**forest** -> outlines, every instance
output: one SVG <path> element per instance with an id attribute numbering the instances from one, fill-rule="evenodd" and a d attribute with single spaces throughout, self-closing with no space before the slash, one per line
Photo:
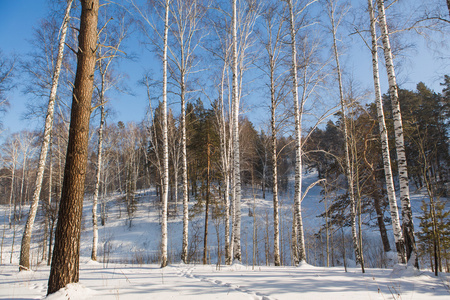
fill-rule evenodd
<path id="1" fill-rule="evenodd" d="M 414 41 L 424 40 L 446 65 L 449 61 L 447 45 L 442 45 L 450 28 L 450 1 L 352 0 L 234 0 L 230 1 L 184 0 L 118 1 L 68 0 L 49 3 L 48 16 L 33 29 L 32 52 L 19 57 L 0 53 L 0 107 L 2 115 L 8 114 L 12 90 L 18 90 L 29 99 L 25 118 L 39 121 L 37 129 L 17 132 L 1 129 L 0 164 L 0 203 L 5 209 L 1 248 L 2 264 L 9 251 L 3 247 L 6 232 L 14 232 L 13 242 L 21 243 L 19 269 L 31 269 L 30 245 L 37 244 L 42 261 L 51 265 L 48 295 L 78 279 L 83 201 L 92 203 L 92 261 L 100 260 L 98 228 L 110 222 L 107 200 L 114 196 L 121 216 L 130 229 L 142 202 L 141 193 L 155 193 L 149 199 L 159 210 L 161 238 L 157 261 L 162 268 L 175 261 L 187 263 L 212 263 L 207 241 L 216 238 L 211 232 L 217 230 L 217 264 L 231 265 L 234 261 L 278 266 L 308 263 L 330 267 L 352 260 L 364 273 L 365 267 L 386 267 L 399 263 L 432 270 L 436 274 L 450 271 L 449 143 L 450 75 L 442 74 L 433 83 L 415 82 L 413 87 L 404 87 L 398 74 L 405 64 L 415 64 L 421 55 L 411 56 Z M 250 261 L 243 253 L 242 217 L 256 215 L 256 206 L 244 206 L 244 194 L 270 201 L 272 210 L 266 216 L 263 259 Z M 135 97 L 134 88 L 143 91 L 146 110 L 144 119 L 127 122 L 115 119 L 115 99 Z M 320 227 L 313 233 L 303 225 L 302 204 L 312 189 L 319 189 L 323 211 L 317 217 Z M 182 239 L 176 256 L 168 250 L 168 222 L 182 222 Z M 348 57 L 347 50 L 353 43 L 360 43 L 370 66 L 362 80 L 360 70 L 353 70 L 363 56 Z M 131 62 L 148 65 L 149 71 L 132 84 L 124 67 Z M 192 237 L 192 220 L 200 216 L 202 234 Z M 377 243 L 381 253 L 367 257 L 371 243 Z M 340 245 L 341 233 L 349 239 L 350 252 Z M 288 216 L 280 223 L 285 206 L 280 199 L 289 200 Z M 322 259 L 316 259 L 312 244 L 321 246 Z M 306 184 L 304 177 L 316 173 L 318 177 Z M 412 195 L 421 195 L 421 203 L 411 201 Z M 367 238 L 363 235 L 368 231 L 376 233 Z M 428 84 L 442 88 L 436 92 Z"/>

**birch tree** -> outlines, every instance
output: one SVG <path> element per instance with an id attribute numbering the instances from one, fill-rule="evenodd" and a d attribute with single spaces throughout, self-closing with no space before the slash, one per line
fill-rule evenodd
<path id="1" fill-rule="evenodd" d="M 181 162 L 183 201 L 183 235 L 181 256 L 181 260 L 187 264 L 188 250 L 188 235 L 189 221 L 188 198 L 187 150 L 186 149 L 187 142 L 186 131 L 186 105 L 187 97 L 189 92 L 188 85 L 190 75 L 196 71 L 198 64 L 196 57 L 197 48 L 201 45 L 201 41 L 205 34 L 202 32 L 201 21 L 205 14 L 205 8 L 202 7 L 202 1 L 196 0 L 188 1 L 176 0 L 171 10 L 171 14 L 174 20 L 174 25 L 171 32 L 175 40 L 175 45 L 169 48 L 171 55 L 172 69 L 173 77 L 179 88 L 179 95 L 181 102 L 180 127 L 181 135 Z"/>
<path id="2" fill-rule="evenodd" d="M 389 35 L 385 11 L 384 0 L 377 0 L 379 27 L 380 27 L 386 68 L 389 84 L 389 96 L 391 104 L 394 124 L 395 140 L 395 145 L 397 156 L 398 170 L 399 174 L 400 196 L 402 211 L 402 223 L 403 235 L 405 242 L 406 252 L 406 256 L 408 260 L 412 257 L 415 257 L 414 266 L 418 267 L 418 262 L 417 255 L 413 255 L 416 251 L 416 245 L 415 240 L 411 206 L 409 192 L 409 186 L 406 154 L 405 150 L 403 129 L 402 120 L 398 98 L 398 89 Z"/>
<path id="3" fill-rule="evenodd" d="M 79 282 L 79 263 L 81 222 L 88 151 L 89 125 L 91 110 L 91 101 L 93 89 L 93 79 L 96 62 L 97 39 L 98 33 L 97 29 L 99 4 L 98 0 L 81 0 L 81 10 L 79 40 L 77 55 L 77 68 L 74 86 L 69 134 L 69 138 L 64 175 L 64 179 L 55 236 L 55 245 L 53 253 L 47 295 L 51 294 L 71 283 Z"/>
<path id="4" fill-rule="evenodd" d="M 16 183 L 16 170 L 19 163 L 19 158 L 20 146 L 18 136 L 17 134 L 10 136 L 2 147 L 5 154 L 4 160 L 10 171 L 10 175 L 9 196 L 8 195 L 9 201 L 8 222 L 10 229 L 13 223 L 16 219 L 15 203 L 17 198 L 14 192 L 15 187 Z"/>
<path id="5" fill-rule="evenodd" d="M 97 213 L 99 192 L 101 180 L 101 176 L 103 153 L 103 133 L 106 114 L 105 110 L 106 96 L 106 92 L 113 87 L 117 85 L 117 80 L 114 80 L 111 72 L 111 68 L 113 60 L 118 57 L 119 49 L 126 35 L 127 27 L 125 24 L 126 21 L 123 15 L 118 15 L 119 24 L 113 28 L 110 26 L 113 24 L 108 24 L 110 19 L 106 16 L 106 20 L 104 20 L 104 27 L 99 38 L 99 48 L 97 52 L 98 58 L 98 71 L 100 75 L 100 83 L 96 86 L 98 97 L 98 104 L 100 107 L 100 123 L 98 131 L 98 140 L 97 157 L 95 181 L 92 211 L 93 233 L 93 242 L 92 246 L 91 259 L 97 261 L 98 232 L 98 217 Z"/>
<path id="6" fill-rule="evenodd" d="M 58 54 L 54 70 L 51 89 L 50 93 L 45 121 L 43 137 L 37 170 L 36 181 L 32 201 L 29 212 L 22 239 L 19 266 L 19 270 L 28 270 L 30 267 L 30 244 L 33 227 L 37 211 L 42 184 L 46 160 L 53 126 L 54 112 L 56 97 L 64 51 L 66 37 L 70 19 L 70 12 L 73 0 L 68 0 L 63 21 L 61 27 L 61 33 L 58 48 Z"/>
<path id="7" fill-rule="evenodd" d="M 391 221 L 393 229 L 394 237 L 397 253 L 398 263 L 406 263 L 404 240 L 401 229 L 397 204 L 393 179 L 389 149 L 389 144 L 387 131 L 384 114 L 381 92 L 379 75 L 378 52 L 378 46 L 376 28 L 376 20 L 372 0 L 368 0 L 368 8 L 370 19 L 371 45 L 373 76 L 375 96 L 381 143 L 383 162 L 387 193 L 390 207 Z"/>
<path id="8" fill-rule="evenodd" d="M 276 9 L 276 4 L 266 8 L 264 16 L 264 28 L 267 34 L 267 38 L 263 41 L 267 54 L 267 59 L 264 59 L 264 64 L 269 67 L 264 69 L 270 81 L 269 87 L 271 104 L 270 103 L 271 119 L 271 149 L 272 171 L 273 211 L 274 248 L 273 252 L 275 266 L 281 266 L 280 251 L 280 235 L 278 187 L 278 160 L 277 145 L 278 123 L 276 110 L 279 105 L 286 95 L 283 91 L 286 83 L 286 78 L 284 72 L 280 72 L 280 69 L 283 56 L 283 39 L 285 34 L 284 29 L 284 22 L 281 11 Z"/>
<path id="9" fill-rule="evenodd" d="M 162 104 L 163 130 L 163 173 L 162 202 L 161 242 L 161 247 L 162 251 L 161 256 L 161 267 L 166 267 L 168 263 L 167 254 L 167 245 L 168 241 L 167 232 L 167 215 L 168 203 L 169 171 L 168 148 L 168 136 L 167 107 L 167 63 L 168 41 L 170 2 L 170 0 L 165 0 L 165 7 L 164 29 L 163 46 L 163 99 Z"/>
<path id="10" fill-rule="evenodd" d="M 234 246 L 233 253 L 233 260 L 241 262 L 241 246 L 240 242 L 241 220 L 241 214 L 240 209 L 241 203 L 241 191 L 240 168 L 239 139 L 239 108 L 238 75 L 238 52 L 237 29 L 237 0 L 232 0 L 232 61 L 231 65 L 232 71 L 232 107 L 233 115 L 232 119 L 233 127 L 232 125 L 233 134 L 232 132 L 233 148 L 233 192 L 234 196 L 233 198 L 235 210 L 235 214 L 233 226 L 233 242 Z"/>
<path id="11" fill-rule="evenodd" d="M 294 3 L 293 0 L 287 0 L 289 27 L 291 50 L 291 66 L 290 66 L 292 82 L 293 108 L 294 112 L 295 152 L 295 180 L 294 203 L 294 214 L 292 243 L 294 264 L 306 261 L 305 243 L 303 229 L 303 224 L 301 211 L 302 187 L 302 120 L 305 100 L 305 94 L 303 96 L 301 100 L 299 98 L 299 91 L 298 93 L 299 82 L 297 56 L 297 49 L 298 45 L 296 36 L 299 29 L 296 22 L 297 16 L 302 14 L 311 5 L 316 2 L 316 0 L 306 1 L 300 8 L 294 7 Z M 303 87 L 305 93 L 306 93 L 306 86 Z"/>
<path id="12" fill-rule="evenodd" d="M 0 49 L 0 112 L 5 112 L 6 108 L 9 104 L 6 94 L 7 91 L 11 90 L 14 86 L 12 80 L 14 76 L 15 70 L 15 60 L 12 60 L 5 57 L 5 56 Z M 0 126 L 2 123 L 0 119 Z"/>
<path id="13" fill-rule="evenodd" d="M 350 218 L 352 242 L 356 263 L 362 267 L 364 272 L 363 264 L 359 247 L 356 226 L 356 204 L 354 190 L 354 174 L 352 168 L 352 163 L 350 159 L 349 145 L 350 143 L 347 125 L 346 106 L 344 95 L 341 70 L 337 45 L 337 29 L 342 20 L 343 14 L 337 15 L 337 1 L 327 0 L 327 11 L 331 24 L 331 29 L 333 41 L 333 52 L 336 65 L 336 69 L 339 91 L 339 95 L 343 125 L 345 160 L 345 172 L 348 184 L 348 190 L 350 205 Z"/>

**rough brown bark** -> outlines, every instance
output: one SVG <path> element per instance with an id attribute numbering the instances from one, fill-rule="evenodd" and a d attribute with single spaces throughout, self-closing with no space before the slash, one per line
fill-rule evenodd
<path id="1" fill-rule="evenodd" d="M 450 15 L 450 0 L 447 0 L 447 5 L 449 13 L 449 17 Z"/>
<path id="2" fill-rule="evenodd" d="M 97 28 L 99 0 L 81 0 L 81 6 L 80 29 L 78 39 L 77 68 L 73 93 L 70 128 L 62 192 L 60 203 L 58 219 L 55 236 L 55 243 L 49 280 L 47 294 L 52 294 L 70 283 L 75 283 L 79 281 L 79 262 L 81 221 L 87 158 L 88 153 L 89 122 L 91 111 L 91 101 L 93 89 L 94 70 L 96 62 Z"/>

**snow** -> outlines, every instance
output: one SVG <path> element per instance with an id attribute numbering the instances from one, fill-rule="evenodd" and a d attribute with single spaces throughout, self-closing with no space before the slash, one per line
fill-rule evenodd
<path id="1" fill-rule="evenodd" d="M 135 300 L 139 297 L 145 299 L 258 299 L 334 299 L 359 299 L 449 299 L 448 277 L 435 278 L 430 272 L 420 272 L 411 276 L 391 276 L 392 269 L 368 269 L 364 275 L 359 270 L 350 268 L 346 273 L 342 267 L 335 268 L 315 267 L 304 263 L 299 267 L 271 267 L 263 266 L 254 268 L 238 264 L 227 266 L 174 264 L 162 269 L 157 265 L 109 264 L 107 268 L 98 263 L 87 262 L 80 265 L 80 283 L 70 285 L 45 299 L 51 300 L 70 299 L 114 299 Z M 2 265 L 0 273 L 0 299 L 41 299 L 45 297 L 49 267 L 40 265 L 35 271 L 23 272 L 19 273 L 15 265 Z"/>
<path id="2" fill-rule="evenodd" d="M 32 258 L 32 271 L 18 272 L 18 260 L 24 219 L 17 225 L 13 252 L 11 257 L 14 233 L 6 224 L 8 206 L 0 206 L 0 235 L 4 234 L 0 265 L 0 299 L 128 299 L 134 300 L 141 299 L 289 299 L 347 299 L 450 299 L 450 277 L 445 273 L 436 278 L 429 270 L 419 271 L 408 265 L 392 265 L 388 269 L 366 268 L 365 274 L 355 267 L 351 257 L 347 257 L 347 273 L 343 266 L 326 268 L 303 263 L 299 267 L 287 266 L 259 266 L 265 264 L 263 243 L 266 218 L 272 220 L 271 194 L 267 194 L 265 199 L 258 197 L 254 200 L 252 193 L 244 190 L 242 210 L 242 263 L 234 262 L 231 266 L 217 265 L 217 239 L 215 222 L 210 222 L 209 255 L 210 264 L 206 265 L 178 263 L 181 246 L 182 228 L 181 216 L 169 219 L 169 257 L 172 263 L 168 267 L 161 269 L 158 260 L 160 241 L 159 209 L 156 202 L 149 200 L 155 197 L 155 190 L 141 191 L 139 203 L 131 224 L 126 221 L 126 210 L 124 206 L 120 207 L 119 194 L 108 199 L 108 217 L 105 226 L 99 226 L 99 262 L 90 261 L 90 254 L 92 241 L 91 198 L 85 198 L 81 240 L 80 283 L 70 285 L 46 298 L 47 283 L 50 269 L 45 263 L 37 263 L 42 254 L 39 242 L 42 237 L 41 224 L 37 223 L 33 234 L 31 254 Z M 303 215 L 306 232 L 316 232 L 324 220 L 316 217 L 325 209 L 321 201 L 320 187 L 315 186 L 303 202 Z M 280 197 L 283 203 L 280 210 L 285 237 L 284 242 L 288 245 L 292 215 L 292 196 L 288 193 Z M 252 266 L 252 246 L 253 217 L 249 216 L 248 210 L 255 208 L 258 235 L 261 240 L 257 246 L 259 265 Z M 190 240 L 192 244 L 196 230 L 201 238 L 203 233 L 203 214 L 191 217 Z M 304 187 L 315 180 L 318 174 L 310 173 L 304 176 Z M 396 261 L 396 253 L 389 253 L 388 260 Z M 223 244 L 223 223 L 218 230 Z M 371 229 L 367 233 L 379 239 L 378 234 Z M 308 261 L 320 265 L 312 255 Z M 289 264 L 290 258 L 286 255 L 284 264 Z M 273 231 L 268 234 L 273 239 Z M 202 248 L 202 240 L 198 247 Z M 352 255 L 350 250 L 346 255 Z"/>

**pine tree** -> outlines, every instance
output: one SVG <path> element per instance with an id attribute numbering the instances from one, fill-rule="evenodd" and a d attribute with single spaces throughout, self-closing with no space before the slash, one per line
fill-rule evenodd
<path id="1" fill-rule="evenodd" d="M 76 76 L 74 85 L 69 137 L 62 192 L 60 203 L 58 220 L 56 229 L 55 242 L 48 286 L 47 294 L 51 294 L 71 283 L 79 282 L 79 266 L 81 223 L 87 160 L 88 155 L 89 125 L 91 110 L 91 101 L 93 89 L 93 80 L 96 61 L 98 12 L 99 4 L 98 0 L 81 0 L 81 12 Z"/>

